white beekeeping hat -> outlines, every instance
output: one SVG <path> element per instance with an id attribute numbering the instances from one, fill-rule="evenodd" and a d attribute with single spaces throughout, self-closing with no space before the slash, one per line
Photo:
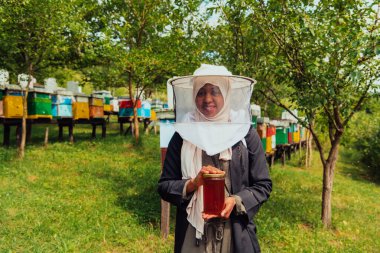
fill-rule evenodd
<path id="1" fill-rule="evenodd" d="M 182 138 L 192 143 L 203 150 L 210 155 L 216 154 L 230 147 L 242 139 L 247 134 L 251 124 L 250 101 L 253 85 L 257 82 L 251 78 L 233 75 L 226 67 L 203 64 L 196 70 L 192 76 L 185 76 L 172 78 L 168 82 L 173 86 L 174 96 L 174 103 L 176 118 L 175 128 Z M 201 115 L 195 104 L 195 98 L 199 90 L 206 84 L 210 84 L 218 87 L 223 95 L 224 102 L 224 106 L 222 110 L 216 117 L 208 118 Z"/>

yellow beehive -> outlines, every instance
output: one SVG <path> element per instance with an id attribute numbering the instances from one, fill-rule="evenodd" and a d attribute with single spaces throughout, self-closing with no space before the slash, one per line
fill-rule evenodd
<path id="1" fill-rule="evenodd" d="M 22 118 L 23 114 L 23 97 L 21 96 L 16 96 L 6 95 L 4 96 L 3 105 L 3 109 L 4 117 L 7 118 Z"/>
<path id="2" fill-rule="evenodd" d="M 0 117 L 4 116 L 3 115 L 3 100 L 0 100 Z"/>
<path id="3" fill-rule="evenodd" d="M 299 130 L 293 133 L 293 142 L 295 143 L 299 143 L 300 141 L 300 131 Z"/>
<path id="4" fill-rule="evenodd" d="M 266 153 L 271 153 L 272 151 L 272 139 L 271 137 L 267 137 L 266 140 Z"/>
<path id="5" fill-rule="evenodd" d="M 93 95 L 90 99 L 90 105 L 93 106 L 102 106 L 104 105 L 103 100 L 103 99 Z"/>
<path id="6" fill-rule="evenodd" d="M 89 104 L 85 102 L 75 102 L 73 105 L 73 112 L 74 120 L 81 119 L 89 119 Z"/>
<path id="7" fill-rule="evenodd" d="M 111 112 L 112 110 L 111 105 L 107 104 L 109 105 L 105 104 L 104 105 L 104 111 L 107 112 Z"/>

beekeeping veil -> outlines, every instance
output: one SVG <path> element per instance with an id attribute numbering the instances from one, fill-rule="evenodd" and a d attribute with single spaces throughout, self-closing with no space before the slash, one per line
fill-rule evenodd
<path id="1" fill-rule="evenodd" d="M 251 125 L 250 100 L 253 86 L 255 80 L 245 77 L 232 75 L 225 67 L 202 64 L 202 66 L 195 71 L 193 76 L 174 77 L 168 81 L 173 86 L 174 96 L 176 121 L 174 125 L 176 131 L 180 134 L 183 139 L 188 141 L 204 151 L 209 155 L 214 155 L 223 151 L 231 147 L 245 137 Z M 195 103 L 196 96 L 199 90 L 207 83 L 218 86 L 223 96 L 224 102 L 223 108 L 213 117 L 207 117 L 200 112 Z"/>

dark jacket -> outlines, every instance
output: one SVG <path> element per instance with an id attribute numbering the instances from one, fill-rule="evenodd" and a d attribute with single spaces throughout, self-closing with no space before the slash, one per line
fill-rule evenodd
<path id="1" fill-rule="evenodd" d="M 241 141 L 232 147 L 232 158 L 230 162 L 231 194 L 240 196 L 246 209 L 246 214 L 242 215 L 236 215 L 233 211 L 230 216 L 231 222 L 234 247 L 234 252 L 243 253 L 261 252 L 256 236 L 256 228 L 253 219 L 260 207 L 262 203 L 268 199 L 272 188 L 272 183 L 268 171 L 264 151 L 262 147 L 261 142 L 256 130 L 251 128 L 245 138 L 247 148 Z M 180 252 L 181 250 L 188 224 L 187 218 L 186 207 L 189 201 L 182 198 L 182 193 L 186 180 L 182 179 L 181 166 L 181 149 L 183 141 L 179 134 L 175 133 L 169 144 L 162 174 L 158 186 L 158 191 L 162 198 L 172 204 L 177 206 L 175 233 L 175 252 Z"/>

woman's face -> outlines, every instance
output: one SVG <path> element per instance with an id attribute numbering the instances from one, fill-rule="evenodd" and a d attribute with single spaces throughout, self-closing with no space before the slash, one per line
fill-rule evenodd
<path id="1" fill-rule="evenodd" d="M 208 83 L 202 87 L 198 92 L 196 96 L 195 102 L 198 109 L 204 116 L 208 117 L 212 117 L 218 114 L 219 111 L 223 108 L 224 104 L 224 99 L 222 94 L 218 86 L 216 86 Z"/>

